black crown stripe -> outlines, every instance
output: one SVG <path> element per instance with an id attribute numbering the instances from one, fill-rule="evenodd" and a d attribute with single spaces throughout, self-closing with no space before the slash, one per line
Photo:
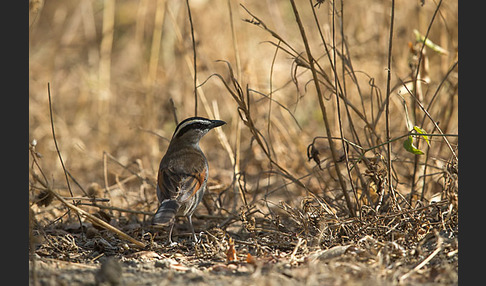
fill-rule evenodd
<path id="1" fill-rule="evenodd" d="M 188 131 L 192 129 L 203 129 L 208 128 L 208 126 L 212 123 L 210 120 L 203 118 L 188 118 L 180 123 L 177 127 L 174 133 L 173 137 L 179 137 L 181 136 Z"/>

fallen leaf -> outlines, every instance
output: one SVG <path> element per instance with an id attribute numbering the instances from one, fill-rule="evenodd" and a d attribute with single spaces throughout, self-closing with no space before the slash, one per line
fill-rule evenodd
<path id="1" fill-rule="evenodd" d="M 226 253 L 227 261 L 235 261 L 237 260 L 236 251 L 234 247 L 234 242 L 232 238 L 230 236 L 229 241 L 229 247 Z"/>
<path id="2" fill-rule="evenodd" d="M 148 259 L 162 259 L 162 257 L 154 251 L 140 251 L 127 255 L 128 258 Z"/>
<path id="3" fill-rule="evenodd" d="M 343 246 L 339 245 L 328 249 L 322 250 L 320 250 L 310 255 L 309 257 L 311 261 L 316 261 L 318 260 L 323 261 L 327 260 L 344 255 L 346 251 L 352 245 L 345 245 Z"/>
<path id="4" fill-rule="evenodd" d="M 246 262 L 249 264 L 256 265 L 256 260 L 254 256 L 252 256 L 249 252 L 247 255 Z"/>
<path id="5" fill-rule="evenodd" d="M 175 264 L 171 264 L 170 267 L 172 269 L 179 271 L 188 271 L 190 268 L 179 263 Z"/>
<path id="6" fill-rule="evenodd" d="M 220 263 L 222 264 L 217 264 L 211 267 L 211 271 L 216 272 L 232 272 L 237 269 L 237 266 L 233 264 L 227 264 L 229 265 L 224 264 Z"/>

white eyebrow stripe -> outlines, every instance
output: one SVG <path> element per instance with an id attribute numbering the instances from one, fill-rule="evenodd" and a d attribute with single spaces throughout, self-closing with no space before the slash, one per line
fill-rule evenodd
<path id="1" fill-rule="evenodd" d="M 197 119 L 193 119 L 178 125 L 173 135 L 173 137 L 176 137 L 180 130 L 181 130 L 185 127 L 189 125 L 197 123 L 206 124 L 210 123 L 210 121 L 208 120 Z"/>

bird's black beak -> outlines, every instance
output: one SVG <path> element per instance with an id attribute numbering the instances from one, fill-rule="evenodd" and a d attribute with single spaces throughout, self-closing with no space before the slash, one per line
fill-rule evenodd
<path id="1" fill-rule="evenodd" d="M 211 128 L 213 128 L 221 126 L 225 124 L 226 124 L 226 122 L 221 120 L 212 120 Z"/>

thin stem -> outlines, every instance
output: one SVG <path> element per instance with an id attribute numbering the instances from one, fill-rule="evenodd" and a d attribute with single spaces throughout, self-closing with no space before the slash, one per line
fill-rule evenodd
<path id="1" fill-rule="evenodd" d="M 391 138 L 390 131 L 390 117 L 389 110 L 391 82 L 391 64 L 392 52 L 393 34 L 394 22 L 395 2 L 396 1 L 392 0 L 391 7 L 390 27 L 389 36 L 388 56 L 387 71 L 386 103 L 385 113 L 386 121 L 386 130 L 387 152 L 387 163 L 388 173 L 387 171 L 388 179 L 389 191 L 393 199 L 395 204 L 400 208 L 397 203 L 395 194 L 392 183 L 392 157 L 391 159 L 392 150 L 390 138 Z"/>
<path id="2" fill-rule="evenodd" d="M 313 78 L 322 115 L 331 152 L 333 160 L 335 164 L 334 165 L 338 178 L 341 187 L 345 198 L 349 213 L 353 217 L 356 215 L 347 190 L 346 184 L 340 170 L 339 163 L 339 158 L 332 139 L 332 135 L 330 127 L 330 124 L 328 120 L 326 108 L 323 101 L 323 95 L 321 90 L 317 73 L 314 63 L 315 63 L 314 59 L 312 55 L 305 31 L 302 23 L 294 0 L 290 0 L 294 13 L 303 41 L 305 47 L 311 70 Z"/>
<path id="3" fill-rule="evenodd" d="M 191 31 L 191 35 L 193 51 L 193 63 L 194 75 L 193 79 L 194 89 L 195 111 L 195 116 L 197 116 L 198 99 L 197 92 L 197 68 L 196 57 L 197 59 L 196 52 L 196 46 L 195 41 L 194 30 L 191 12 L 189 2 L 189 0 L 186 0 L 186 4 L 187 8 Z"/>
<path id="4" fill-rule="evenodd" d="M 50 88 L 50 84 L 48 81 L 48 97 L 50 116 L 51 129 L 52 131 L 53 139 L 58 156 L 64 172 L 65 178 L 69 192 L 72 198 L 74 196 L 71 189 L 71 188 L 67 172 L 59 149 L 55 133 L 54 122 L 53 117 L 52 106 Z M 79 214 L 77 212 L 77 217 L 80 224 L 81 225 L 82 225 L 81 218 Z M 73 200 L 73 203 L 76 204 L 76 201 Z M 83 232 L 84 234 L 84 229 Z"/>

